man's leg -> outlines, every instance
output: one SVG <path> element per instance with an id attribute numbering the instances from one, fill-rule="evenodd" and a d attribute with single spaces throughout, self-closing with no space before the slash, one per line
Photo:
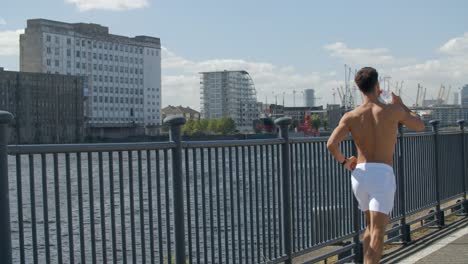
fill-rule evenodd
<path id="1" fill-rule="evenodd" d="M 365 256 L 369 247 L 371 238 L 371 228 L 370 223 L 371 225 L 370 218 L 370 212 L 368 209 L 366 212 L 365 210 L 366 223 L 366 227 L 365 232 L 364 232 L 362 241 L 363 245 L 363 255 Z"/>
<path id="2" fill-rule="evenodd" d="M 364 256 L 364 264 L 378 264 L 381 258 L 383 247 L 385 229 L 387 225 L 390 217 L 386 214 L 374 211 L 370 211 L 370 242 L 369 247 Z"/>

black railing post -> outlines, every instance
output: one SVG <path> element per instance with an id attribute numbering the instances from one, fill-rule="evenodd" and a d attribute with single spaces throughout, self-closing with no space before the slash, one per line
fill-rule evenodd
<path id="1" fill-rule="evenodd" d="M 282 163 L 282 189 L 283 195 L 282 199 L 283 205 L 283 226 L 284 224 L 283 233 L 284 247 L 287 260 L 285 260 L 285 264 L 292 264 L 292 255 L 293 251 L 292 246 L 293 235 L 292 228 L 292 219 L 291 208 L 292 204 L 290 164 L 290 159 L 289 138 L 288 131 L 293 119 L 289 117 L 283 117 L 275 120 L 275 124 L 280 127 L 279 137 L 284 140 L 281 147 L 282 157 L 281 155 Z"/>
<path id="2" fill-rule="evenodd" d="M 170 126 L 169 140 L 175 143 L 177 145 L 172 150 L 172 163 L 173 185 L 174 232 L 175 236 L 175 264 L 186 264 L 185 247 L 184 213 L 184 191 L 183 186 L 182 163 L 181 127 L 186 121 L 184 117 L 176 116 L 171 116 L 164 119 L 164 124 Z"/>
<path id="3" fill-rule="evenodd" d="M 401 218 L 400 222 L 402 238 L 402 243 L 407 243 L 411 242 L 411 237 L 410 226 L 406 222 L 406 208 L 405 185 L 404 164 L 404 160 L 403 129 L 403 125 L 399 123 L 398 130 L 399 134 L 398 143 L 399 148 L 398 159 L 398 168 L 399 182 L 398 186 L 399 192 L 399 205 Z"/>
<path id="4" fill-rule="evenodd" d="M 440 227 L 444 226 L 445 222 L 444 212 L 440 210 L 441 201 L 440 198 L 440 187 L 439 158 L 439 130 L 438 126 L 440 122 L 439 120 L 432 120 L 429 122 L 432 126 L 432 129 L 434 133 L 434 150 L 435 162 L 435 171 L 436 199 L 436 214 L 438 226 Z"/>
<path id="5" fill-rule="evenodd" d="M 8 138 L 9 132 L 8 126 L 14 118 L 10 112 L 0 111 L 0 238 L 0 260 L 2 260 L 2 263 L 12 263 L 11 244 L 10 210 L 9 205 L 8 167 L 7 150 Z"/>
<path id="6" fill-rule="evenodd" d="M 462 206 L 464 210 L 464 213 L 468 215 L 468 201 L 466 198 L 467 193 L 466 191 L 467 187 L 466 182 L 466 151 L 465 132 L 464 130 L 465 120 L 456 120 L 459 125 L 461 133 L 461 143 L 462 149 L 461 153 L 462 159 L 462 182 L 461 180 L 463 197 L 462 202 Z"/>
<path id="7" fill-rule="evenodd" d="M 355 245 L 354 250 L 353 248 L 354 254 L 354 262 L 357 263 L 363 263 L 364 254 L 363 249 L 363 245 L 361 241 L 360 242 L 361 220 L 361 213 L 359 208 L 358 207 L 358 202 L 354 195 L 353 196 L 353 229 L 354 231 L 353 242 Z M 354 142 L 352 142 L 352 155 L 353 155 L 357 157 L 357 150 L 356 146 Z"/>

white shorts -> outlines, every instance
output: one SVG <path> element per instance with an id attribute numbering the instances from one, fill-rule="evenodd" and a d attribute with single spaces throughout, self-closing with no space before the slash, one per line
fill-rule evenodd
<path id="1" fill-rule="evenodd" d="M 355 196 L 359 204 L 359 208 L 363 211 L 367 211 L 367 210 L 380 212 L 386 214 L 390 213 L 394 204 L 394 197 L 396 189 L 396 183 L 393 168 L 387 164 L 379 163 L 359 163 L 354 171 L 352 172 L 351 177 L 352 188 Z"/>

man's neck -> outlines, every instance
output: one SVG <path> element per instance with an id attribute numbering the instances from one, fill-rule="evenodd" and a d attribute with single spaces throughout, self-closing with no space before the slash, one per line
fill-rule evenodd
<path id="1" fill-rule="evenodd" d="M 364 104 L 369 103 L 378 103 L 379 101 L 378 102 L 378 97 L 374 95 L 368 95 L 364 94 L 363 97 L 363 102 Z"/>

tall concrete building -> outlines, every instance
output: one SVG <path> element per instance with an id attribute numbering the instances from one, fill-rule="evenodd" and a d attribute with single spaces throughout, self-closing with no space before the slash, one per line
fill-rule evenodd
<path id="1" fill-rule="evenodd" d="M 112 128 L 154 126 L 160 124 L 161 88 L 161 47 L 159 38 L 146 36 L 128 37 L 110 34 L 108 28 L 97 24 L 77 23 L 65 23 L 42 19 L 32 19 L 27 21 L 27 27 L 24 34 L 20 35 L 20 71 L 27 72 L 50 73 L 84 76 L 84 108 L 87 124 L 90 128 Z"/>
<path id="2" fill-rule="evenodd" d="M 83 77 L 40 73 L 31 73 L 7 71 L 0 67 L 0 109 L 11 112 L 15 118 L 10 138 L 11 143 L 20 144 L 47 143 L 73 143 L 80 142 L 83 138 Z"/>
<path id="3" fill-rule="evenodd" d="M 226 117 L 231 117 L 235 122 L 237 129 L 241 131 L 248 131 L 253 130 L 253 121 L 258 118 L 256 92 L 254 83 L 248 72 L 244 71 L 219 71 L 215 72 L 201 72 L 201 87 L 200 91 L 201 95 L 201 112 L 202 118 L 208 119 Z"/>
<path id="4" fill-rule="evenodd" d="M 307 89 L 305 90 L 304 91 L 304 106 L 309 107 L 314 107 L 316 103 L 315 99 L 315 90 L 313 89 Z"/>
<path id="5" fill-rule="evenodd" d="M 459 105 L 459 94 L 458 92 L 454 92 L 453 95 L 453 105 Z"/>
<path id="6" fill-rule="evenodd" d="M 463 107 L 468 107 L 468 84 L 467 84 L 462 88 L 461 95 L 461 103 Z"/>

